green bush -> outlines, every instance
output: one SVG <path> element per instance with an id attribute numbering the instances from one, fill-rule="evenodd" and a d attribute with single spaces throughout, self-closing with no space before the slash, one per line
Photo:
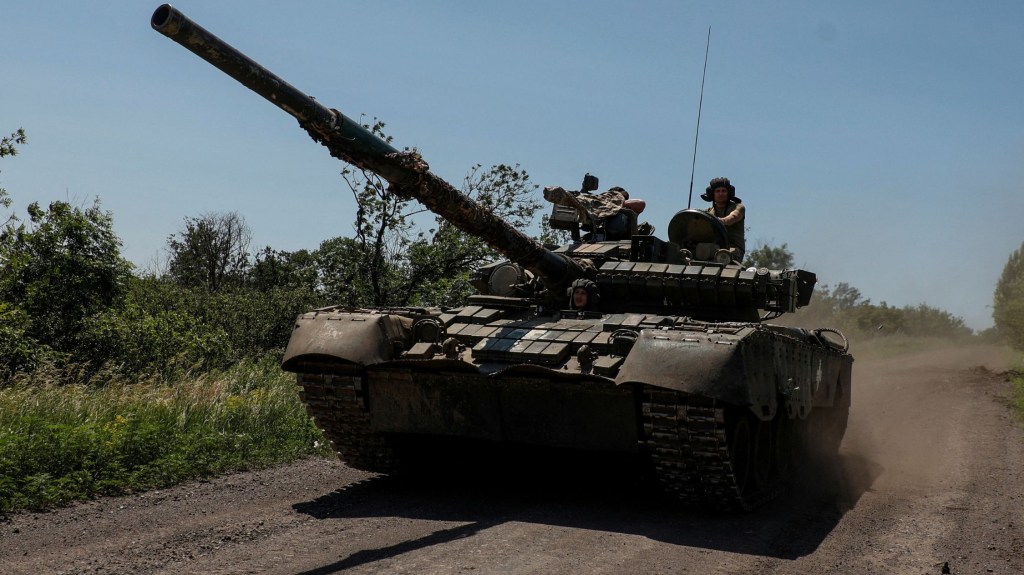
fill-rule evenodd
<path id="1" fill-rule="evenodd" d="M 4 228 L 0 234 L 0 300 L 13 305 L 24 311 L 28 319 L 25 333 L 36 341 L 62 352 L 74 353 L 77 349 L 79 332 L 85 319 L 118 303 L 130 276 L 131 266 L 120 254 L 121 241 L 113 231 L 112 215 L 100 209 L 98 201 L 88 208 L 79 208 L 64 202 L 52 202 L 47 210 L 34 203 L 28 207 L 29 223 Z"/>
<path id="2" fill-rule="evenodd" d="M 89 319 L 83 332 L 81 346 L 89 357 L 99 364 L 109 363 L 121 366 L 129 372 L 142 374 L 156 372 L 167 375 L 191 368 L 224 368 L 232 355 L 228 335 L 222 330 L 201 322 L 194 314 L 174 309 L 148 310 L 135 303 L 130 303 L 119 309 L 109 309 Z"/>
<path id="3" fill-rule="evenodd" d="M 26 508 L 42 509 L 102 494 L 112 494 L 168 486 L 188 479 L 281 463 L 312 454 L 328 454 L 325 442 L 300 403 L 293 375 L 280 371 L 276 357 L 268 356 L 257 362 L 245 361 L 228 370 L 166 381 L 160 378 L 132 382 L 113 372 L 103 372 L 92 378 L 93 384 L 72 383 L 58 384 L 53 381 L 78 381 L 76 373 L 70 370 L 58 375 L 44 370 L 16 378 L 12 384 L 0 390 L 0 512 Z"/>
<path id="4" fill-rule="evenodd" d="M 30 322 L 28 316 L 21 310 L 7 303 L 0 302 L 0 385 L 15 372 L 35 369 L 40 362 L 55 356 L 52 350 L 36 341 L 26 333 Z"/>
<path id="5" fill-rule="evenodd" d="M 239 288 L 204 294 L 199 299 L 203 308 L 195 312 L 202 315 L 204 322 L 225 332 L 233 350 L 241 357 L 254 357 L 270 351 L 284 348 L 291 334 L 297 315 L 321 305 L 313 293 L 303 288 L 276 287 L 263 290 L 248 288 Z"/>
<path id="6" fill-rule="evenodd" d="M 154 277 L 132 278 L 125 301 L 86 319 L 79 340 L 79 354 L 95 364 L 110 363 L 130 372 L 171 374 L 184 369 L 222 369 L 233 363 L 284 348 L 291 333 L 295 317 L 319 304 L 311 292 L 303 288 L 273 287 L 261 290 L 250 288 L 233 288 L 211 293 L 202 288 L 187 288 Z"/>

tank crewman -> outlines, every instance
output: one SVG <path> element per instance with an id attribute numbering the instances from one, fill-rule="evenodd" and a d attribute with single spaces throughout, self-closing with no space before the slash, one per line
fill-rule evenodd
<path id="1" fill-rule="evenodd" d="M 549 201 L 556 204 L 575 208 L 593 219 L 601 219 L 616 215 L 624 207 L 624 203 L 629 196 L 620 188 L 614 188 L 597 195 L 586 193 L 575 194 L 557 186 L 551 186 L 544 189 L 544 197 Z"/>
<path id="2" fill-rule="evenodd" d="M 626 190 L 618 186 L 610 188 L 609 192 L 618 192 L 623 195 L 624 201 L 623 199 L 622 208 L 628 209 L 632 211 L 637 215 L 641 214 L 644 210 L 646 206 L 645 200 L 637 198 L 638 199 L 632 199 Z"/>
<path id="3" fill-rule="evenodd" d="M 596 310 L 600 301 L 600 296 L 597 285 L 593 281 L 583 278 L 574 281 L 568 290 L 570 308 L 578 311 L 589 310 Z"/>
<path id="4" fill-rule="evenodd" d="M 735 196 L 735 188 L 727 177 L 716 177 L 710 181 L 705 193 L 700 196 L 703 200 L 712 202 L 712 206 L 705 211 L 716 217 L 724 224 L 727 234 L 727 239 L 730 247 L 736 250 L 734 257 L 735 261 L 742 261 L 745 253 L 744 225 L 745 219 L 745 208 L 740 198 Z"/>
<path id="5" fill-rule="evenodd" d="M 630 199 L 628 192 L 620 187 L 612 187 L 607 191 L 600 194 L 576 193 L 569 192 L 560 187 L 553 186 L 544 188 L 544 198 L 555 204 L 575 208 L 590 220 L 602 220 L 611 222 L 623 209 L 627 209 L 638 215 L 643 212 L 647 203 L 641 199 Z M 625 219 L 617 226 L 625 228 Z"/>

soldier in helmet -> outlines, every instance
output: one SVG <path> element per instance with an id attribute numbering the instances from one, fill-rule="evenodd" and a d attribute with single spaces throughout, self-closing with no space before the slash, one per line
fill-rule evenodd
<path id="1" fill-rule="evenodd" d="M 569 289 L 569 304 L 571 309 L 582 311 L 587 310 L 596 310 L 600 300 L 600 296 L 597 285 L 593 281 L 581 278 L 574 281 Z"/>
<path id="2" fill-rule="evenodd" d="M 745 208 L 740 198 L 735 196 L 735 188 L 727 177 L 716 177 L 710 181 L 705 193 L 700 196 L 704 200 L 713 203 L 706 211 L 719 219 L 725 225 L 729 247 L 735 248 L 734 260 L 742 262 L 745 252 L 744 226 L 745 214 Z"/>

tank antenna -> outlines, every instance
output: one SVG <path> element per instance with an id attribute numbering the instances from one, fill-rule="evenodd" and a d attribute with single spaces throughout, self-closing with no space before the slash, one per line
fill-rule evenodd
<path id="1" fill-rule="evenodd" d="M 699 136 L 699 130 L 703 96 L 710 41 L 711 28 L 709 25 L 706 48 L 704 65 L 698 111 L 692 166 L 691 167 L 691 176 L 688 201 L 687 209 L 690 209 L 692 201 L 693 186 L 697 148 L 697 144 Z"/>

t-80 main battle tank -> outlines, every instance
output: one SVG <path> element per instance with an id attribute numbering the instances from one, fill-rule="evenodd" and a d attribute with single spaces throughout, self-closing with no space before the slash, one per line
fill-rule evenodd
<path id="1" fill-rule="evenodd" d="M 612 457 L 623 454 L 651 472 L 663 489 L 687 504 L 749 510 L 777 494 L 812 451 L 834 455 L 845 430 L 850 403 L 852 359 L 843 336 L 832 330 L 807 330 L 770 325 L 762 321 L 809 304 L 816 277 L 804 270 L 745 269 L 732 260 L 722 223 L 702 211 L 682 210 L 670 222 L 667 241 L 637 230 L 635 215 L 625 210 L 611 215 L 588 212 L 584 205 L 597 180 L 587 176 L 580 192 L 549 191 L 565 200 L 553 206 L 551 225 L 571 232 L 574 241 L 551 250 L 507 224 L 435 175 L 416 153 L 397 151 L 336 110 L 322 106 L 165 4 L 153 14 L 151 25 L 290 114 L 334 156 L 388 180 L 392 193 L 415 199 L 468 234 L 481 238 L 508 259 L 475 270 L 474 285 L 481 291 L 460 308 L 320 309 L 299 316 L 283 359 L 283 369 L 297 373 L 306 407 L 344 461 L 355 468 L 386 473 L 401 471 L 416 453 L 464 445 L 581 451 Z M 574 284 L 590 289 L 590 308 L 573 309 L 567 293 Z"/>

